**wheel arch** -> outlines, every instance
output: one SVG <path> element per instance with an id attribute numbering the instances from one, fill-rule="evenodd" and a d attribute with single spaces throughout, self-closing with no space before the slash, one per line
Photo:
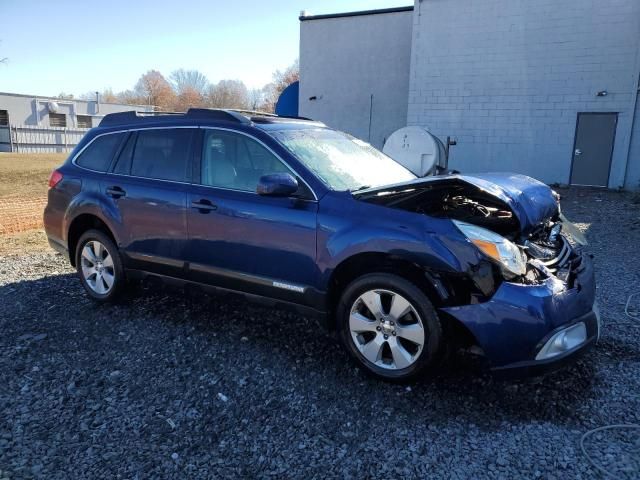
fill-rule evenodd
<path id="1" fill-rule="evenodd" d="M 356 254 L 344 260 L 334 269 L 330 278 L 327 293 L 327 309 L 328 313 L 327 326 L 333 331 L 336 327 L 336 311 L 341 294 L 349 283 L 361 276 L 372 273 L 390 273 L 401 277 L 411 282 L 426 294 L 436 310 L 442 324 L 443 330 L 446 338 L 452 339 L 461 344 L 477 344 L 475 338 L 468 328 L 454 317 L 449 315 L 443 315 L 440 308 L 460 301 L 460 287 L 465 288 L 466 282 L 452 275 L 447 275 L 416 263 L 406 258 L 392 254 L 380 252 L 366 252 Z"/>
<path id="2" fill-rule="evenodd" d="M 92 213 L 82 213 L 78 215 L 71 221 L 67 230 L 67 242 L 69 254 L 69 259 L 72 266 L 76 267 L 76 259 L 75 261 L 77 244 L 84 232 L 93 229 L 101 231 L 107 235 L 114 243 L 117 247 L 118 243 L 112 230 L 103 219 Z"/>
<path id="3" fill-rule="evenodd" d="M 431 272 L 427 269 L 406 258 L 397 255 L 381 252 L 361 252 L 345 259 L 334 268 L 329 279 L 327 291 L 327 308 L 332 318 L 339 301 L 341 293 L 348 284 L 360 276 L 371 273 L 391 273 L 402 277 L 412 282 L 422 290 L 436 307 L 442 305 L 448 294 L 446 287 L 436 280 Z"/>

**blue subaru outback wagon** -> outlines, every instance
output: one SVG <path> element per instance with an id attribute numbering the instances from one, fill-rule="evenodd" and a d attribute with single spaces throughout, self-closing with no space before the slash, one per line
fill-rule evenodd
<path id="1" fill-rule="evenodd" d="M 558 196 L 546 185 L 523 175 L 497 173 L 472 175 L 451 174 L 420 178 L 366 143 L 317 122 L 242 111 L 193 109 L 184 114 L 144 116 L 131 112 L 106 115 L 99 126 L 89 131 L 62 166 L 52 173 L 44 221 L 50 245 L 68 256 L 89 296 L 98 301 L 113 301 L 126 287 L 128 280 L 149 277 L 237 292 L 275 306 L 285 305 L 320 314 L 355 360 L 367 370 L 388 380 L 407 380 L 438 366 L 447 351 L 463 349 L 483 357 L 490 369 L 508 371 L 540 371 L 563 364 L 592 346 L 599 334 L 599 319 L 594 305 L 595 285 L 591 259 L 566 235 L 573 227 L 561 214 Z"/>

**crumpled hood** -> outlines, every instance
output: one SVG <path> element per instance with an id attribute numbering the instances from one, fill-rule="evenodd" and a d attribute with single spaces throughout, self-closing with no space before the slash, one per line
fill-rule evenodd
<path id="1" fill-rule="evenodd" d="M 473 185 L 495 196 L 505 202 L 511 209 L 519 221 L 522 231 L 526 232 L 542 222 L 554 216 L 558 211 L 558 202 L 552 189 L 544 183 L 524 175 L 511 173 L 483 173 L 485 174 L 461 175 L 454 175 L 460 179 Z"/>
<path id="2" fill-rule="evenodd" d="M 517 219 L 522 233 L 527 234 L 535 227 L 558 213 L 558 202 L 554 193 L 551 188 L 539 181 L 527 176 L 513 173 L 483 173 L 481 174 L 463 175 L 459 174 L 434 176 L 421 178 L 406 182 L 368 189 L 362 192 L 357 192 L 358 196 L 363 195 L 380 194 L 384 192 L 399 191 L 423 186 L 427 187 L 437 185 L 441 187 L 451 183 L 452 190 L 461 184 L 467 184 L 499 200 L 510 210 Z"/>

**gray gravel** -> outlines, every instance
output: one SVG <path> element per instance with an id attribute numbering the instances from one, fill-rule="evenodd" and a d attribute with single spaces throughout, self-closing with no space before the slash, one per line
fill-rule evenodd
<path id="1" fill-rule="evenodd" d="M 0 258 L 0 478 L 209 478 L 213 477 L 346 478 L 593 478 L 599 475 L 580 451 L 580 437 L 591 428 L 618 423 L 640 423 L 640 326 L 623 315 L 628 294 L 640 290 L 640 208 L 626 196 L 608 192 L 584 194 L 565 191 L 564 209 L 567 216 L 587 228 L 598 271 L 598 296 L 606 326 L 601 342 L 593 353 L 563 372 L 537 379 L 502 381 L 462 366 L 448 369 L 436 380 L 401 387 L 376 381 L 357 369 L 331 336 L 318 328 L 315 321 L 292 314 L 245 305 L 242 301 L 181 291 L 133 291 L 121 306 L 97 306 L 87 299 L 63 257 L 48 253 Z M 640 437 L 637 432 L 599 432 L 586 439 L 585 446 L 595 460 L 621 478 L 640 478 Z"/>

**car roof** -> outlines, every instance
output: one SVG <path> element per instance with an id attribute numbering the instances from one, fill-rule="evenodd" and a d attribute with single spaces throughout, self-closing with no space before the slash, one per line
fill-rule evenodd
<path id="1" fill-rule="evenodd" d="M 302 117 L 292 117 L 280 116 L 264 112 L 232 109 L 219 109 L 191 108 L 186 113 L 164 112 L 144 112 L 128 111 L 109 114 L 105 115 L 98 127 L 100 129 L 113 128 L 128 129 L 163 126 L 200 126 L 204 125 L 219 126 L 251 126 L 266 130 L 318 127 L 326 127 L 323 123 Z"/>

